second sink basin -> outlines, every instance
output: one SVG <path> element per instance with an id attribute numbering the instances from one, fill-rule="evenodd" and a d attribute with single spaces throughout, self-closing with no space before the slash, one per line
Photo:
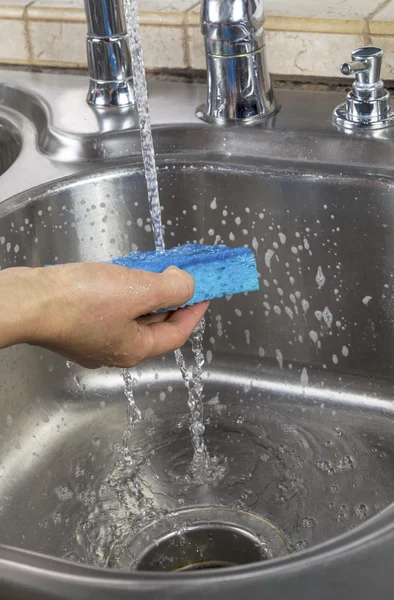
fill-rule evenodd
<path id="1" fill-rule="evenodd" d="M 127 413 L 122 380 L 117 370 L 84 371 L 41 349 L 22 346 L 2 352 L 0 405 L 3 418 L 0 425 L 0 517 L 1 543 L 101 567 L 131 568 L 135 563 L 133 544 L 138 532 L 165 517 L 170 530 L 185 509 L 218 507 L 266 520 L 283 542 L 265 540 L 273 558 L 312 546 L 353 529 L 388 506 L 394 499 L 393 461 L 394 457 L 392 385 L 393 324 L 391 307 L 394 281 L 391 253 L 394 244 L 393 179 L 363 175 L 353 170 L 338 177 L 338 168 L 305 168 L 282 162 L 269 165 L 238 159 L 224 165 L 185 155 L 182 161 L 161 162 L 159 176 L 167 246 L 193 241 L 252 246 L 257 257 L 262 286 L 259 293 L 212 301 L 204 343 L 206 356 L 204 403 L 207 447 L 224 467 L 223 478 L 197 486 L 188 474 L 191 452 L 186 392 L 172 356 L 151 361 L 132 371 L 136 381 L 136 400 L 144 418 L 133 431 L 130 445 L 134 459 L 133 467 L 121 466 L 119 450 Z M 142 168 L 117 167 L 73 177 L 22 194 L 0 205 L 0 261 L 1 268 L 25 264 L 33 266 L 83 260 L 107 260 L 135 249 L 152 249 L 152 237 Z"/>
<path id="2" fill-rule="evenodd" d="M 7 119 L 3 117 L 0 117 L 0 176 L 14 163 L 20 153 L 21 145 L 21 138 L 15 126 Z"/>

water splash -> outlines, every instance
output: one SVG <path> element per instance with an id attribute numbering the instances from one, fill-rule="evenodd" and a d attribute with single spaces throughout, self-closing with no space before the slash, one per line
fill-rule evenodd
<path id="1" fill-rule="evenodd" d="M 199 470 L 202 464 L 206 465 L 209 461 L 209 457 L 204 440 L 205 427 L 203 423 L 203 405 L 202 400 L 203 388 L 202 371 L 204 363 L 203 338 L 206 324 L 204 317 L 196 327 L 190 338 L 194 358 L 194 362 L 189 373 L 183 354 L 179 349 L 175 351 L 176 364 L 179 368 L 188 391 L 188 404 L 191 415 L 191 422 L 190 429 L 193 448 L 194 452 L 192 464 L 192 470 Z"/>
<path id="2" fill-rule="evenodd" d="M 179 368 L 188 391 L 188 405 L 190 410 L 191 418 L 190 430 L 193 449 L 193 457 L 190 469 L 196 482 L 204 483 L 208 480 L 216 481 L 222 478 L 227 471 L 227 459 L 221 460 L 217 457 L 211 457 L 206 446 L 204 439 L 205 428 L 203 414 L 203 391 L 204 387 L 202 375 L 203 371 L 203 366 L 205 362 L 203 344 L 203 340 L 206 324 L 204 317 L 196 327 L 190 338 L 194 360 L 194 364 L 188 369 L 183 354 L 180 349 L 175 351 L 176 362 Z"/>

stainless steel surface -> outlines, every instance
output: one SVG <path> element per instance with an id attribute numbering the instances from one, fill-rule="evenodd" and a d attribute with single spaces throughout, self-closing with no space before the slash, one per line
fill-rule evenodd
<path id="1" fill-rule="evenodd" d="M 373 46 L 367 46 L 356 49 L 352 54 L 352 62 L 343 64 L 340 71 L 344 75 L 355 75 L 356 79 L 351 90 L 348 94 L 346 103 L 337 107 L 334 112 L 334 123 L 347 129 L 353 130 L 357 129 L 362 130 L 380 129 L 388 127 L 394 124 L 394 114 L 391 107 L 389 92 L 384 88 L 384 84 L 380 77 L 383 53 L 383 49 Z"/>
<path id="2" fill-rule="evenodd" d="M 87 37 L 87 50 L 90 81 L 87 101 L 98 108 L 105 108 L 130 106 L 134 104 L 134 96 L 132 86 L 132 74 L 131 59 L 125 22 L 123 0 L 85 0 L 88 30 Z"/>
<path id="3" fill-rule="evenodd" d="M 10 120 L 0 117 L 0 176 L 16 161 L 21 149 L 21 138 L 18 130 Z"/>
<path id="4" fill-rule="evenodd" d="M 262 0 L 203 0 L 201 7 L 201 27 L 205 40 L 207 67 L 207 96 L 205 105 L 197 108 L 197 116 L 210 123 L 221 124 L 230 121 L 249 122 L 272 116 L 278 109 L 271 83 L 267 64 L 264 37 L 264 16 Z"/>
<path id="5" fill-rule="evenodd" d="M 41 349 L 22 346 L 1 352 L 0 389 L 0 598 L 65 600 L 149 598 L 161 593 L 194 600 L 204 594 L 217 598 L 241 593 L 254 600 L 263 593 L 270 600 L 296 592 L 305 600 L 331 600 L 333 592 L 365 600 L 379 581 L 380 598 L 391 600 L 394 588 L 389 560 L 394 550 L 393 513 L 393 336 L 392 309 L 394 272 L 390 253 L 393 245 L 394 143 L 393 129 L 351 136 L 334 128 L 327 118 L 340 95 L 327 93 L 280 92 L 283 109 L 275 118 L 252 128 L 213 128 L 194 119 L 193 108 L 205 89 L 199 85 L 151 84 L 151 100 L 168 246 L 193 240 L 252 245 L 257 255 L 261 281 L 260 293 L 216 301 L 211 304 L 206 335 L 205 412 L 208 445 L 212 453 L 229 461 L 224 479 L 198 487 L 186 475 L 191 453 L 185 390 L 172 356 L 150 362 L 135 370 L 137 401 L 144 416 L 133 434 L 134 468 L 130 471 L 117 461 L 127 411 L 122 379 L 116 370 L 84 371 Z M 19 133 L 23 145 L 19 156 L 0 180 L 0 266 L 53 263 L 74 260 L 105 260 L 133 249 L 153 248 L 139 150 L 139 133 L 117 109 L 109 122 L 83 103 L 84 78 L 67 77 L 68 98 L 57 97 L 58 76 L 6 73 L 9 84 L 0 84 L 1 114 Z M 256 565 L 176 575 L 129 573 L 132 546 L 140 533 L 153 527 L 183 510 L 210 506 L 250 513 L 280 529 L 297 552 Z M 75 120 L 65 112 L 66 102 L 82 104 Z M 68 559 L 63 562 L 20 549 Z M 23 189 L 28 189 L 8 201 L 3 198 Z"/>

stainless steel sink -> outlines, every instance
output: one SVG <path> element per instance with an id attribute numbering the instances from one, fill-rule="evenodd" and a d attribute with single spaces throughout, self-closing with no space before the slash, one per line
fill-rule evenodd
<path id="1" fill-rule="evenodd" d="M 134 370 L 137 402 L 144 416 L 132 435 L 133 467 L 121 462 L 120 444 L 126 421 L 126 400 L 118 370 L 85 371 L 41 349 L 24 346 L 2 351 L 0 369 L 0 543 L 0 572 L 5 598 L 31 597 L 34 589 L 41 598 L 125 598 L 160 593 L 225 596 L 247 592 L 249 597 L 285 598 L 296 590 L 304 599 L 346 597 L 364 598 L 379 586 L 382 598 L 391 598 L 394 587 L 387 560 L 393 550 L 394 450 L 393 421 L 393 304 L 394 276 L 391 255 L 394 237 L 393 202 L 394 198 L 393 143 L 388 133 L 374 138 L 347 136 L 319 119 L 324 107 L 337 105 L 337 95 L 321 94 L 318 106 L 314 94 L 288 91 L 279 97 L 283 108 L 273 127 L 216 129 L 195 123 L 191 115 L 182 123 L 158 123 L 156 134 L 165 234 L 168 246 L 192 241 L 251 246 L 256 252 L 261 280 L 261 292 L 212 302 L 204 344 L 206 353 L 204 405 L 208 448 L 226 470 L 222 479 L 197 485 L 188 475 L 191 452 L 186 392 L 172 356 L 151 361 Z M 84 260 L 106 260 L 134 249 L 152 249 L 152 240 L 144 179 L 138 156 L 138 133 L 126 131 L 102 136 L 104 147 L 112 139 L 110 162 L 87 163 L 88 154 L 68 177 L 38 186 L 0 203 L 0 268 Z M 204 523 L 187 543 L 207 535 L 216 553 L 208 555 L 207 566 L 244 565 L 202 573 L 139 574 L 138 569 L 161 569 L 152 540 L 176 534 L 171 553 L 192 523 Z M 52 179 L 61 155 L 43 158 L 43 151 L 34 160 L 47 162 Z M 260 562 L 246 535 L 264 547 Z M 196 96 L 196 88 L 183 87 L 183 101 Z M 310 107 L 303 122 L 297 106 Z M 235 551 L 223 553 L 233 538 Z"/>
<path id="2" fill-rule="evenodd" d="M 0 117 L 0 176 L 14 163 L 20 153 L 21 145 L 21 139 L 17 129 L 8 119 Z"/>

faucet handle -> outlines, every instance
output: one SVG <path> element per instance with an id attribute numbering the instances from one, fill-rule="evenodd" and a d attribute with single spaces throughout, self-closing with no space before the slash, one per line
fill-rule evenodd
<path id="1" fill-rule="evenodd" d="M 380 80 L 383 52 L 381 48 L 373 46 L 365 46 L 357 49 L 352 52 L 352 61 L 342 64 L 340 69 L 342 74 L 347 76 L 352 75 L 356 76 L 357 85 L 371 85 L 378 84 Z"/>
<path id="2" fill-rule="evenodd" d="M 269 117 L 276 113 L 278 109 L 271 83 L 267 65 L 264 38 L 264 21 L 263 0 L 201 0 L 201 29 L 205 39 L 207 67 L 207 99 L 205 105 L 197 109 L 197 116 L 210 123 L 223 124 L 227 122 L 247 123 Z"/>
<path id="3" fill-rule="evenodd" d="M 264 46 L 264 14 L 262 0 L 203 0 L 201 7 L 201 29 L 205 39 L 207 52 L 214 55 L 223 56 L 234 56 L 249 53 L 258 50 Z"/>

